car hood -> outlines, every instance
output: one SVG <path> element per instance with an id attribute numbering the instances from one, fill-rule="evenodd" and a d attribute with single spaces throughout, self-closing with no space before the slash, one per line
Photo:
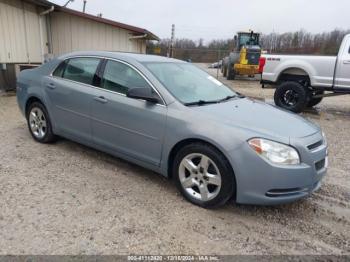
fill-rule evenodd
<path id="1" fill-rule="evenodd" d="M 316 125 L 294 113 L 279 109 L 274 106 L 267 104 L 263 102 L 247 98 L 240 99 L 236 99 L 216 104 L 210 104 L 202 106 L 190 107 L 197 112 L 204 113 L 205 117 L 209 117 L 218 122 L 247 129 L 271 136 L 285 138 L 295 138 L 306 137 L 320 131 L 320 128 Z"/>

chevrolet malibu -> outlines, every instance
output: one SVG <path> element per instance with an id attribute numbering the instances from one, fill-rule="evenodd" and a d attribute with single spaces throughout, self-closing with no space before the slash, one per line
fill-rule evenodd
<path id="1" fill-rule="evenodd" d="M 320 187 L 321 180 L 327 171 L 327 144 L 323 134 L 319 127 L 295 114 L 284 111 L 262 102 L 247 98 L 237 93 L 195 66 L 179 60 L 147 55 L 109 52 L 75 52 L 58 57 L 38 68 L 21 72 L 17 82 L 17 98 L 20 109 L 27 120 L 29 130 L 35 141 L 42 143 L 50 143 L 60 136 L 111 154 L 147 168 L 173 179 L 182 195 L 192 203 L 206 208 L 219 206 L 232 199 L 238 203 L 266 205 L 286 203 L 308 196 Z"/>

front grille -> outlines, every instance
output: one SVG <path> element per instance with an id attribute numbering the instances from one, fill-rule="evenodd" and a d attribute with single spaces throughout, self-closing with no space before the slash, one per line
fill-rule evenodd
<path id="1" fill-rule="evenodd" d="M 319 140 L 321 141 L 317 141 L 317 142 L 312 144 L 306 147 L 310 150 L 313 150 L 319 147 L 323 144 L 323 140 Z"/>
<path id="2" fill-rule="evenodd" d="M 317 171 L 318 171 L 324 168 L 325 166 L 325 161 L 326 163 L 325 159 L 323 159 L 315 163 L 315 167 Z"/>
<path id="3" fill-rule="evenodd" d="M 251 65 L 257 65 L 259 64 L 260 54 L 260 53 L 255 50 L 249 51 L 251 50 L 248 50 L 246 56 L 247 61 L 248 59 L 248 64 Z"/>

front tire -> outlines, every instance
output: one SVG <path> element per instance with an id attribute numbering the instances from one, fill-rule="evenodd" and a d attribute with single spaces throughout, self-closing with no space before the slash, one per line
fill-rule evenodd
<path id="1" fill-rule="evenodd" d="M 285 82 L 278 86 L 275 92 L 274 97 L 274 101 L 276 105 L 290 111 L 297 113 L 303 111 L 309 101 L 307 91 L 304 86 L 297 82 L 287 81 L 289 82 Z"/>
<path id="2" fill-rule="evenodd" d="M 172 175 L 179 190 L 187 200 L 196 205 L 206 208 L 211 208 L 218 207 L 226 203 L 235 193 L 236 185 L 234 175 L 231 166 L 225 157 L 215 148 L 209 145 L 202 143 L 193 143 L 182 148 L 175 157 L 172 171 Z"/>
<path id="3" fill-rule="evenodd" d="M 32 136 L 37 142 L 44 143 L 50 143 L 55 141 L 57 136 L 53 135 L 51 122 L 47 111 L 45 107 L 42 103 L 38 102 L 34 102 L 29 105 L 27 112 L 27 122 L 29 130 Z"/>

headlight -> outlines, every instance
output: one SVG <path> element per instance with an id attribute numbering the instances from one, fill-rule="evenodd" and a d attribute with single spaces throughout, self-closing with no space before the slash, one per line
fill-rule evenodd
<path id="1" fill-rule="evenodd" d="M 299 153 L 293 148 L 287 145 L 261 138 L 254 138 L 248 141 L 248 142 L 252 149 L 259 155 L 265 159 L 271 162 L 276 164 L 289 165 L 296 165 L 300 163 Z"/>

